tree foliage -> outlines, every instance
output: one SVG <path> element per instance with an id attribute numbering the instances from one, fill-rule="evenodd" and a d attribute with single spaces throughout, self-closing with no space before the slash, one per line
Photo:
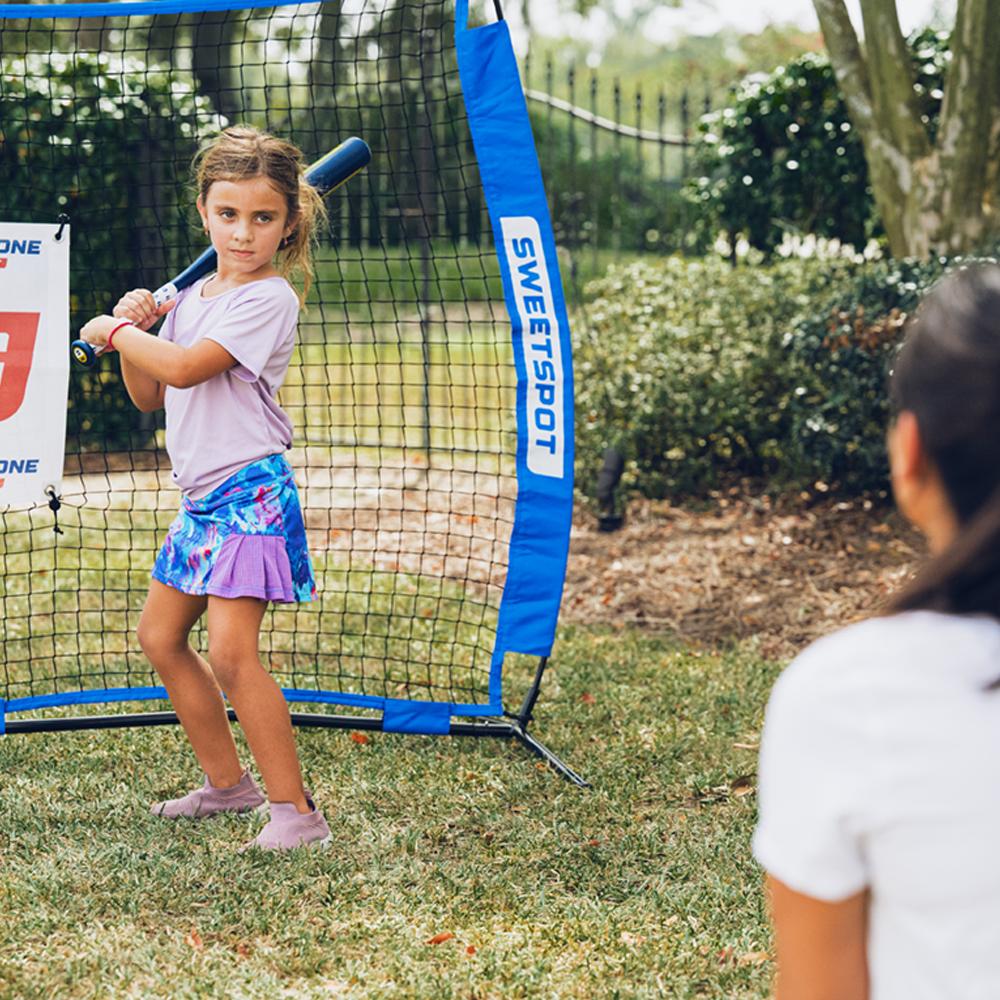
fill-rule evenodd
<path id="1" fill-rule="evenodd" d="M 753 245 L 769 253 L 788 231 L 834 238 L 859 246 L 883 232 L 873 196 L 864 149 L 829 60 L 825 55 L 809 53 L 767 74 L 752 74 L 736 87 L 728 106 L 701 119 L 694 175 L 686 195 L 698 205 L 697 224 L 709 237 L 721 230 L 744 236 Z M 927 29 L 914 35 L 907 41 L 921 117 L 931 135 L 936 134 L 948 54 L 948 35 Z"/>

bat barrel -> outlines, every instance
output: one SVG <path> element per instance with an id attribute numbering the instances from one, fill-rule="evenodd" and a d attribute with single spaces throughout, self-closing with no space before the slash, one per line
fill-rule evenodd
<path id="1" fill-rule="evenodd" d="M 322 196 L 344 183 L 369 163 L 372 157 L 371 149 L 365 141 L 358 137 L 350 137 L 306 169 L 305 178 Z"/>

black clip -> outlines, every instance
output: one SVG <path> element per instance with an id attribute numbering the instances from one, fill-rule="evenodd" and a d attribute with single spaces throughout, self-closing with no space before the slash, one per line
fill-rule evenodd
<path id="1" fill-rule="evenodd" d="M 59 228 L 54 238 L 57 242 L 61 241 L 65 227 L 69 225 L 71 221 L 70 216 L 65 213 L 60 213 L 56 220 L 59 225 Z"/>
<path id="2" fill-rule="evenodd" d="M 58 512 L 61 508 L 61 502 L 53 487 L 50 486 L 44 491 L 50 498 L 47 504 L 54 514 L 54 533 L 59 534 L 64 534 L 63 530 L 59 527 L 58 520 Z"/>

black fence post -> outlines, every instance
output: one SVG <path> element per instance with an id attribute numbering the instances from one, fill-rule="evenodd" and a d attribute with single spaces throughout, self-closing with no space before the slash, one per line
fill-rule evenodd
<path id="1" fill-rule="evenodd" d="M 686 144 L 682 147 L 681 164 L 681 172 L 683 177 L 687 176 L 688 158 L 688 148 L 687 144 L 690 137 L 690 111 L 689 94 L 686 88 L 681 97 L 680 114 L 681 112 L 681 132 Z"/>
<path id="2" fill-rule="evenodd" d="M 577 158 L 575 116 L 571 115 L 569 119 L 568 144 L 568 196 L 564 210 L 567 221 L 565 232 L 570 251 L 570 276 L 573 287 L 577 285 L 578 272 L 577 251 L 580 244 L 579 234 L 580 218 L 580 199 L 576 181 L 577 171 L 576 162 Z M 571 64 L 568 69 L 567 80 L 570 105 L 575 107 L 575 96 L 576 74 L 575 64 Z"/>
<path id="3" fill-rule="evenodd" d="M 598 104 L 598 78 L 596 73 L 592 71 L 590 81 L 590 109 L 591 113 L 590 134 L 591 183 L 590 187 L 592 212 L 590 236 L 592 248 L 592 271 L 595 276 L 598 270 L 598 247 L 600 231 L 600 207 L 598 194 L 599 190 L 599 170 L 597 136 L 598 128 L 596 123 Z"/>
<path id="4" fill-rule="evenodd" d="M 665 132 L 666 116 L 666 99 L 664 91 L 661 89 L 658 95 L 658 131 L 662 136 Z M 658 148 L 658 176 L 661 186 L 664 184 L 666 178 L 665 165 L 665 152 L 666 148 L 665 143 L 661 142 Z"/>
<path id="5" fill-rule="evenodd" d="M 551 152 L 553 145 L 553 106 L 550 102 L 547 107 L 547 149 Z M 551 55 L 546 56 L 546 93 L 551 97 L 553 93 L 553 63 Z"/>
<path id="6" fill-rule="evenodd" d="M 641 184 L 644 172 L 644 165 L 643 161 L 644 157 L 642 131 L 643 99 L 640 87 L 637 85 L 635 96 L 636 136 L 636 151 L 638 164 L 637 175 Z"/>
<path id="7" fill-rule="evenodd" d="M 616 253 L 620 253 L 621 247 L 621 131 L 617 129 L 614 133 L 613 181 L 612 212 L 613 246 Z M 620 81 L 616 77 L 613 87 L 613 98 L 615 121 L 620 123 L 621 117 L 621 90 Z"/>

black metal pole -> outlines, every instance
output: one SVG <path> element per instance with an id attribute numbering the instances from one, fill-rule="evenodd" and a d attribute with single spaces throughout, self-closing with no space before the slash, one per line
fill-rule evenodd
<path id="1" fill-rule="evenodd" d="M 580 787 L 589 787 L 588 783 L 556 755 L 526 731 L 525 727 L 531 716 L 531 709 L 537 696 L 545 660 L 543 659 L 531 690 L 519 715 L 512 717 L 513 721 L 489 719 L 477 722 L 451 722 L 448 735 L 461 737 L 514 739 L 543 759 L 558 773 Z M 157 712 L 54 718 L 5 719 L 6 735 L 157 726 L 179 724 L 174 711 Z M 291 712 L 291 721 L 296 727 L 374 731 L 384 731 L 381 717 Z M 233 709 L 228 709 L 227 714 L 231 722 L 239 722 Z"/>

